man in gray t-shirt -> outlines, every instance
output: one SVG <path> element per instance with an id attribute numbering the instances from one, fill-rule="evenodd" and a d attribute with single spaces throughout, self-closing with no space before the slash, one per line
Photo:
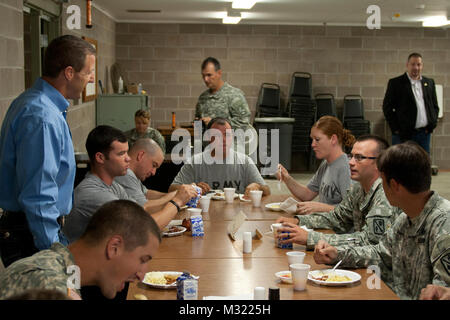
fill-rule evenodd
<path id="1" fill-rule="evenodd" d="M 344 152 L 341 156 L 331 163 L 329 163 L 325 160 L 323 160 L 315 174 L 308 183 L 307 188 L 314 192 L 318 193 L 319 197 L 319 202 L 335 206 L 340 203 L 345 196 L 351 184 L 350 169 L 347 156 Z"/>
<path id="2" fill-rule="evenodd" d="M 105 203 L 115 200 L 123 199 L 124 200 L 134 200 L 129 198 L 123 187 L 113 180 L 110 186 L 96 175 L 88 172 L 86 176 L 74 190 L 74 206 L 70 213 L 67 217 L 63 228 L 63 232 L 71 243 L 78 239 L 83 233 L 94 212 Z"/>
<path id="3" fill-rule="evenodd" d="M 232 130 L 228 120 L 223 118 L 216 118 L 211 120 L 208 128 L 212 129 L 216 129 L 216 132 L 221 138 L 220 142 L 217 136 L 212 136 L 211 143 L 203 153 L 194 155 L 189 162 L 185 163 L 169 188 L 169 192 L 175 190 L 182 184 L 196 183 L 201 188 L 204 194 L 212 189 L 236 188 L 236 192 L 243 193 L 248 197 L 251 190 L 263 190 L 263 196 L 270 194 L 270 190 L 260 174 L 256 166 L 250 157 L 234 151 L 231 145 L 233 138 L 232 134 L 227 135 L 227 130 Z"/>
<path id="4" fill-rule="evenodd" d="M 175 196 L 174 192 L 168 194 L 153 190 L 150 190 L 145 187 L 142 182 L 151 176 L 153 176 L 164 161 L 164 154 L 157 142 L 149 138 L 143 138 L 135 141 L 128 153 L 130 157 L 129 169 L 127 171 L 126 175 L 115 177 L 115 181 L 121 185 L 125 190 L 129 197 L 142 206 L 158 208 L 168 202 Z"/>

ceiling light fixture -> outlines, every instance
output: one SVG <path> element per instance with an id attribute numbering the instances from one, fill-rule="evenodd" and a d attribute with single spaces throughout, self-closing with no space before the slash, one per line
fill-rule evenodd
<path id="1" fill-rule="evenodd" d="M 232 3 L 232 8 L 235 9 L 250 9 L 254 6 L 257 1 L 258 0 L 234 0 Z"/>
<path id="2" fill-rule="evenodd" d="M 424 19 L 422 22 L 422 26 L 425 27 L 437 27 L 444 26 L 450 23 L 445 16 L 432 16 L 434 17 L 429 17 Z"/>

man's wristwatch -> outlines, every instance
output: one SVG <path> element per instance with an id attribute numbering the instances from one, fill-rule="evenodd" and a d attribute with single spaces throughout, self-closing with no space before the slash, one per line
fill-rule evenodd
<path id="1" fill-rule="evenodd" d="M 174 201 L 173 200 L 169 200 L 169 202 L 173 204 L 177 209 L 178 213 L 182 210 L 181 209 L 178 204 Z"/>

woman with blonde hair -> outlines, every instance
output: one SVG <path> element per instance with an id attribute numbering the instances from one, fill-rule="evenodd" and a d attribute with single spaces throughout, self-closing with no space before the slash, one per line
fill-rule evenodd
<path id="1" fill-rule="evenodd" d="M 161 148 L 164 155 L 166 151 L 165 140 L 159 131 L 149 126 L 150 122 L 150 114 L 147 110 L 140 109 L 135 112 L 135 128 L 132 129 L 124 133 L 127 137 L 130 147 L 139 139 L 144 138 L 150 138 L 156 142 Z"/>
<path id="2" fill-rule="evenodd" d="M 324 159 L 315 174 L 306 186 L 301 185 L 292 178 L 284 167 L 280 163 L 276 178 L 280 179 L 280 170 L 281 172 L 281 179 L 296 198 L 301 201 L 297 207 L 299 214 L 309 214 L 313 212 L 323 212 L 333 210 L 334 206 L 340 203 L 345 196 L 351 184 L 350 170 L 347 155 L 343 150 L 352 148 L 355 138 L 349 130 L 343 128 L 341 121 L 335 117 L 331 116 L 323 116 L 312 126 L 310 136 L 312 140 L 311 146 L 315 153 L 316 159 Z M 319 202 L 311 201 L 319 194 Z"/>

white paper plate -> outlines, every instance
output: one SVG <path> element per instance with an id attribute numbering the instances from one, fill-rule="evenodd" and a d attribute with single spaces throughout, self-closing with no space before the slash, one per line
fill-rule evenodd
<path id="1" fill-rule="evenodd" d="M 167 285 L 168 284 L 155 284 L 148 282 L 147 283 L 144 276 L 144 278 L 143 283 L 148 285 L 154 288 L 163 289 L 175 289 L 177 288 L 176 281 L 171 284 Z M 182 272 L 172 271 L 160 271 L 165 275 L 167 274 L 179 276 L 182 275 Z M 200 278 L 198 276 L 192 275 L 193 278 L 198 279 Z"/>
<path id="2" fill-rule="evenodd" d="M 349 281 L 337 282 L 318 280 L 317 280 L 312 277 L 319 277 L 325 274 L 330 273 L 332 269 L 327 269 L 323 270 L 318 270 L 310 271 L 308 275 L 308 279 L 317 284 L 327 286 L 344 286 L 355 283 L 361 280 L 361 276 L 357 273 L 351 271 L 340 269 L 336 269 L 334 272 L 336 275 L 349 277 L 351 280 Z"/>
<path id="3" fill-rule="evenodd" d="M 180 230 L 175 232 L 163 231 L 162 234 L 164 236 L 171 237 L 180 235 L 186 231 L 187 229 L 185 227 L 181 226 L 175 226 Z"/>
<path id="4" fill-rule="evenodd" d="M 265 209 L 266 208 L 273 211 L 281 211 L 280 205 L 282 204 L 279 202 L 276 203 L 270 203 L 265 205 Z"/>
<path id="5" fill-rule="evenodd" d="M 239 194 L 239 199 L 244 202 L 250 202 L 253 200 L 249 199 L 245 199 L 244 197 L 244 194 Z"/>
<path id="6" fill-rule="evenodd" d="M 275 274 L 275 275 L 281 282 L 286 283 L 292 284 L 291 271 L 281 271 L 276 273 Z M 290 277 L 285 277 L 287 275 Z"/>

